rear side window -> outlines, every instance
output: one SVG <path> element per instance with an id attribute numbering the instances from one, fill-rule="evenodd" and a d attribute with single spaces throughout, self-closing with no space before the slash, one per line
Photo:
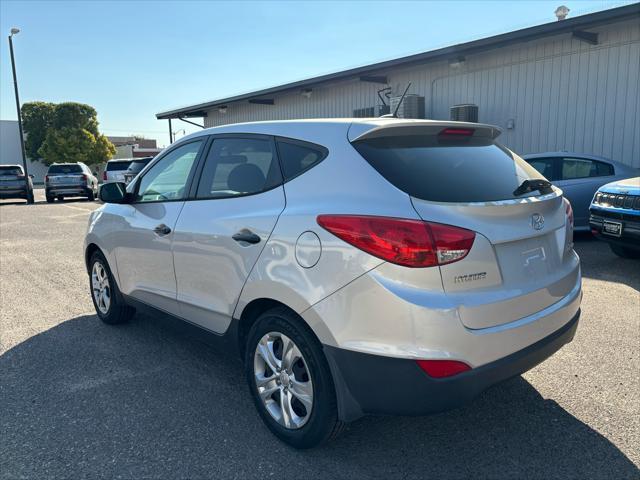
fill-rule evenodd
<path id="1" fill-rule="evenodd" d="M 574 158 L 562 158 L 562 169 L 561 178 L 564 180 L 614 175 L 613 169 L 612 165 L 590 159 Z"/>
<path id="2" fill-rule="evenodd" d="M 353 143 L 356 150 L 384 177 L 391 183 L 411 196 L 424 200 L 442 202 L 480 202 L 522 198 L 514 196 L 514 192 L 526 179 L 543 179 L 542 175 L 522 159 L 505 148 L 486 138 L 469 137 L 452 140 L 435 136 L 411 135 L 413 136 L 393 136 L 368 139 Z M 537 191 L 529 195 L 540 195 Z"/>
<path id="3" fill-rule="evenodd" d="M 0 166 L 0 176 L 3 175 L 12 175 L 10 176 L 17 175 L 22 175 L 23 171 L 21 167 L 17 166 Z"/>
<path id="4" fill-rule="evenodd" d="M 271 140 L 254 138 L 219 138 L 214 140 L 206 160 L 198 187 L 197 198 L 218 198 L 252 194 L 268 190 L 281 183 L 281 175 Z"/>
<path id="5" fill-rule="evenodd" d="M 122 171 L 127 170 L 131 162 L 127 161 L 125 162 L 108 162 L 106 166 L 106 171 Z"/>
<path id="6" fill-rule="evenodd" d="M 130 173 L 138 173 L 152 160 L 150 159 L 147 159 L 143 160 L 138 160 L 131 162 L 126 170 Z"/>
<path id="7" fill-rule="evenodd" d="M 323 147 L 303 142 L 284 140 L 278 140 L 277 145 L 280 161 L 285 179 L 285 181 L 292 179 L 310 168 L 325 158 L 328 152 Z"/>
<path id="8" fill-rule="evenodd" d="M 60 174 L 79 173 L 83 173 L 83 170 L 81 166 L 77 164 L 72 164 L 66 165 L 52 165 L 49 167 L 48 174 Z"/>

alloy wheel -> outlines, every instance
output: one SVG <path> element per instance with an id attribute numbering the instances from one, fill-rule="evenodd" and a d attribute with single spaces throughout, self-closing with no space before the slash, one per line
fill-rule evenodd
<path id="1" fill-rule="evenodd" d="M 287 429 L 298 429 L 305 425 L 312 413 L 314 396 L 312 379 L 305 359 L 297 345 L 287 336 L 279 332 L 269 332 L 263 336 L 256 346 L 254 357 L 254 376 L 259 396 L 264 406 L 274 420 Z"/>
<path id="2" fill-rule="evenodd" d="M 92 294 L 99 312 L 106 315 L 109 310 L 111 302 L 111 290 L 108 275 L 104 266 L 99 262 L 95 262 L 92 269 L 91 279 L 92 285 Z"/>

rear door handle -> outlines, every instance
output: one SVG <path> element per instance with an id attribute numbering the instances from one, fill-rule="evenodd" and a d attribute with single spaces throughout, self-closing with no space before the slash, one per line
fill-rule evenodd
<path id="1" fill-rule="evenodd" d="M 243 229 L 232 236 L 233 240 L 240 242 L 245 242 L 251 244 L 256 244 L 260 242 L 261 238 L 256 234 L 247 229 Z"/>
<path id="2" fill-rule="evenodd" d="M 158 235 L 162 236 L 167 235 L 172 232 L 171 228 L 164 224 L 160 224 L 154 228 L 154 232 Z"/>

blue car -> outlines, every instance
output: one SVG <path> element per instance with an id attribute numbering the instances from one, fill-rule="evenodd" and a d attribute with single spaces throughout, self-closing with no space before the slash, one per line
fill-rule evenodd
<path id="1" fill-rule="evenodd" d="M 593 233 L 600 238 L 608 242 L 613 252 L 620 257 L 640 259 L 640 177 L 636 177 L 606 184 L 598 189 L 591 203 L 589 223 Z"/>

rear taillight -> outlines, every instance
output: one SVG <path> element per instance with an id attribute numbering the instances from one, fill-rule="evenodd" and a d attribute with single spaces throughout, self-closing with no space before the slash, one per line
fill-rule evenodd
<path id="1" fill-rule="evenodd" d="M 372 255 L 395 264 L 415 268 L 448 264 L 464 258 L 472 247 L 475 237 L 475 232 L 454 226 L 423 221 L 373 216 L 341 215 L 321 215 L 316 218 L 319 225 L 348 243 Z"/>
<path id="2" fill-rule="evenodd" d="M 453 376 L 471 370 L 471 367 L 464 362 L 451 360 L 416 360 L 416 362 L 421 369 L 429 376 L 435 378 L 444 378 Z"/>
<path id="3" fill-rule="evenodd" d="M 87 181 L 88 177 L 86 174 L 82 174 L 81 177 L 83 181 Z"/>
<path id="4" fill-rule="evenodd" d="M 568 199 L 565 198 L 565 210 L 567 218 L 567 222 L 573 230 L 574 224 L 574 216 L 572 207 Z"/>
<path id="5" fill-rule="evenodd" d="M 103 181 L 107 181 L 107 171 L 105 171 L 107 170 L 103 171 L 103 176 L 102 174 L 103 180 Z"/>
<path id="6" fill-rule="evenodd" d="M 49 182 L 50 177 L 48 176 L 50 175 L 45 175 L 45 182 Z"/>

